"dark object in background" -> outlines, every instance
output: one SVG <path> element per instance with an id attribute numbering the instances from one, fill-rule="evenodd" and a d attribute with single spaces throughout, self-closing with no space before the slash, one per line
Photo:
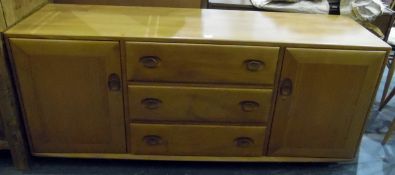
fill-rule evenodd
<path id="1" fill-rule="evenodd" d="M 395 15 L 394 11 L 388 8 L 386 8 L 383 15 L 380 16 L 376 18 L 376 20 L 372 22 L 372 23 L 380 29 L 384 35 L 383 41 L 387 41 L 393 24 L 394 23 Z"/>

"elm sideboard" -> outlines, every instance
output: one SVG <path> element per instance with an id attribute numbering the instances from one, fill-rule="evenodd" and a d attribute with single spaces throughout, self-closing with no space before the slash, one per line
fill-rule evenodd
<path id="1" fill-rule="evenodd" d="M 390 47 L 350 18 L 339 16 L 201 9 L 134 7 L 86 5 L 48 4 L 10 29 L 5 33 L 29 142 L 32 155 L 50 157 L 167 160 L 187 161 L 314 162 L 347 161 L 355 158 L 367 118 Z"/>

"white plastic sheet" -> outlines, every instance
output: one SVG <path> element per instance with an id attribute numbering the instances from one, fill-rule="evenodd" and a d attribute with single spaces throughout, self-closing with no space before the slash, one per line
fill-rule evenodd
<path id="1" fill-rule="evenodd" d="M 294 12 L 301 13 L 309 13 L 328 14 L 330 9 L 329 4 L 327 0 L 320 0 L 316 1 L 306 0 L 302 0 L 298 2 L 290 3 L 279 2 L 276 0 L 250 0 L 255 7 L 267 10 L 274 11 Z M 385 6 L 380 0 L 340 0 L 340 14 L 349 16 L 356 20 L 361 22 L 366 21 L 372 21 L 383 13 Z"/>
<path id="2" fill-rule="evenodd" d="M 255 7 L 266 10 L 275 11 L 291 12 L 300 13 L 313 13 L 324 14 L 328 14 L 329 10 L 329 5 L 327 1 L 328 0 L 314 1 L 308 1 L 304 0 L 297 2 L 293 3 L 273 2 L 271 1 L 273 0 L 251 0 L 252 3 Z"/>
<path id="3" fill-rule="evenodd" d="M 378 0 L 341 0 L 340 3 L 340 11 L 341 15 L 345 15 L 350 16 L 356 20 L 359 21 L 371 21 L 375 20 L 376 17 L 382 15 L 384 10 L 385 6 L 382 1 Z"/>

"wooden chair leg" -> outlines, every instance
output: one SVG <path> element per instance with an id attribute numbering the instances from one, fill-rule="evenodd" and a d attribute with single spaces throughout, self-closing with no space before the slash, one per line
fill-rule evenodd
<path id="1" fill-rule="evenodd" d="M 385 83 L 383 92 L 379 108 L 379 111 L 381 111 L 386 104 L 385 102 L 389 88 L 392 80 L 395 69 L 395 65 L 394 60 L 391 65 L 391 67 L 388 73 L 387 78 Z"/>
<path id="2" fill-rule="evenodd" d="M 394 87 L 389 94 L 384 100 L 380 106 L 380 110 L 386 105 L 387 105 L 390 100 L 395 96 L 395 87 Z"/>
<path id="3" fill-rule="evenodd" d="M 391 136 L 393 132 L 395 129 L 395 118 L 392 122 L 392 123 L 389 129 L 385 135 L 383 140 L 382 143 L 382 144 L 386 144 Z"/>
<path id="4" fill-rule="evenodd" d="M 0 35 L 0 98 L 0 112 L 2 116 L 4 128 L 5 138 L 8 143 L 9 148 L 12 156 L 15 167 L 20 170 L 29 170 L 29 153 L 27 149 L 26 142 L 24 136 L 23 128 L 21 123 L 20 112 L 17 106 L 17 101 L 16 94 L 14 90 L 11 76 L 12 77 L 7 65 L 6 57 L 3 46 L 2 39 L 2 35 Z"/>

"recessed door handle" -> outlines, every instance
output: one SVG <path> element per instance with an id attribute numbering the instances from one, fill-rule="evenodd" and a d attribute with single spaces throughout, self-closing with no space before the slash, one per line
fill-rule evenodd
<path id="1" fill-rule="evenodd" d="M 292 94 L 293 88 L 293 84 L 291 79 L 287 78 L 283 80 L 282 81 L 280 87 L 280 95 L 283 96 L 290 96 Z"/>
<path id="2" fill-rule="evenodd" d="M 121 89 L 121 81 L 119 75 L 118 75 L 114 73 L 113 73 L 109 75 L 108 80 L 108 87 L 110 91 L 120 91 Z"/>

